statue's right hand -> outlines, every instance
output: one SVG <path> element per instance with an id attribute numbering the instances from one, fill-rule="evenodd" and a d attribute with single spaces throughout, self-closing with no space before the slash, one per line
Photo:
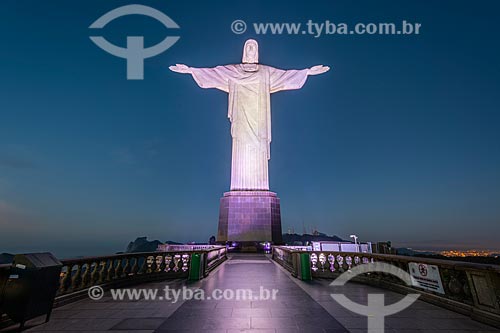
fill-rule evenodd
<path id="1" fill-rule="evenodd" d="M 169 69 L 172 71 L 180 73 L 192 73 L 191 68 L 186 65 L 182 64 L 177 64 L 174 66 L 169 66 Z"/>

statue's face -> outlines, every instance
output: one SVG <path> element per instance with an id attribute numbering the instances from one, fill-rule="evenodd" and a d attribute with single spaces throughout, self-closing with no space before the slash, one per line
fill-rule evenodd
<path id="1" fill-rule="evenodd" d="M 254 43 L 249 43 L 246 48 L 246 52 L 249 59 L 255 59 L 256 51 L 256 47 Z"/>
<path id="2" fill-rule="evenodd" d="M 243 63 L 258 63 L 258 45 L 256 41 L 251 39 L 245 43 L 244 50 L 243 59 Z"/>

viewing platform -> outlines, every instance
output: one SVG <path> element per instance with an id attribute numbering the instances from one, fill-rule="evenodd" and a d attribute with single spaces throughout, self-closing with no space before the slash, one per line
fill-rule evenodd
<path id="1" fill-rule="evenodd" d="M 26 323 L 26 331 L 61 332 L 69 331 L 116 332 L 359 332 L 367 332 L 367 317 L 349 311 L 331 297 L 332 293 L 343 293 L 352 301 L 367 305 L 368 294 L 383 294 L 387 305 L 403 299 L 405 293 L 395 287 L 398 283 L 385 276 L 385 285 L 363 281 L 350 282 L 341 287 L 329 286 L 334 279 L 329 269 L 314 267 L 312 281 L 304 281 L 293 276 L 297 264 L 294 251 L 284 248 L 274 248 L 272 254 L 250 254 L 228 253 L 223 248 L 205 251 L 201 265 L 204 279 L 189 281 L 188 263 L 191 253 L 128 254 L 111 257 L 107 260 L 100 258 L 90 258 L 64 262 L 66 269 L 61 278 L 61 288 L 49 323 L 44 323 L 45 317 L 32 319 Z M 403 311 L 385 318 L 385 332 L 500 332 L 498 328 L 472 319 L 467 311 L 477 312 L 473 293 L 471 304 L 445 297 L 423 292 L 419 299 Z M 171 290 L 181 291 L 184 287 L 203 290 L 205 299 L 180 299 L 176 302 L 164 299 L 147 300 L 113 299 L 110 290 L 100 300 L 91 300 L 88 295 L 88 288 L 95 283 L 110 288 L 162 291 L 157 295 L 163 295 L 166 285 Z M 348 265 L 350 254 L 342 254 L 345 259 L 333 265 L 336 270 L 349 270 L 350 266 L 362 265 L 365 257 L 389 261 L 398 260 L 402 263 L 411 259 L 397 256 L 366 254 L 359 253 L 360 259 L 351 258 L 352 262 Z M 233 299 L 237 290 L 251 290 L 252 299 L 238 300 Z M 495 325 L 496 315 L 493 311 L 489 317 L 485 314 L 480 318 L 489 318 L 490 324 Z M 0 331 L 5 332 L 18 330 L 18 325 L 12 325 Z M 463 263 L 471 269 L 479 271 L 476 265 Z M 498 290 L 489 290 L 491 295 L 498 298 Z M 486 273 L 498 274 L 498 271 L 486 269 Z M 221 299 L 208 299 L 213 295 L 218 295 Z M 372 274 L 369 279 L 376 280 L 376 274 Z M 442 298 L 443 303 L 439 304 L 438 296 Z M 270 296 L 275 289 L 275 299 Z"/>

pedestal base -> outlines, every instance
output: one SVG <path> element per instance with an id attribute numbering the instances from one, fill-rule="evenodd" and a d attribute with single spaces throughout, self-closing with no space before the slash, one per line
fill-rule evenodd
<path id="1" fill-rule="evenodd" d="M 232 191 L 224 193 L 220 201 L 220 210 L 217 242 L 271 242 L 279 245 L 282 241 L 281 219 L 280 210 L 280 200 L 274 192 L 264 191 Z"/>

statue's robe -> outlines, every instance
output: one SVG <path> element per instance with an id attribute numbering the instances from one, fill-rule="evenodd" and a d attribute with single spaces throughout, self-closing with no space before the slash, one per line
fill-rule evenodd
<path id="1" fill-rule="evenodd" d="M 271 125 L 270 94 L 283 90 L 300 89 L 307 79 L 308 69 L 300 70 L 283 70 L 259 64 L 254 71 L 246 71 L 243 64 L 237 64 L 207 68 L 191 68 L 193 78 L 201 88 L 215 88 L 227 92 L 229 96 L 228 116 L 231 122 L 231 134 L 233 139 L 232 148 L 231 190 L 269 190 L 268 161 L 270 157 Z"/>

